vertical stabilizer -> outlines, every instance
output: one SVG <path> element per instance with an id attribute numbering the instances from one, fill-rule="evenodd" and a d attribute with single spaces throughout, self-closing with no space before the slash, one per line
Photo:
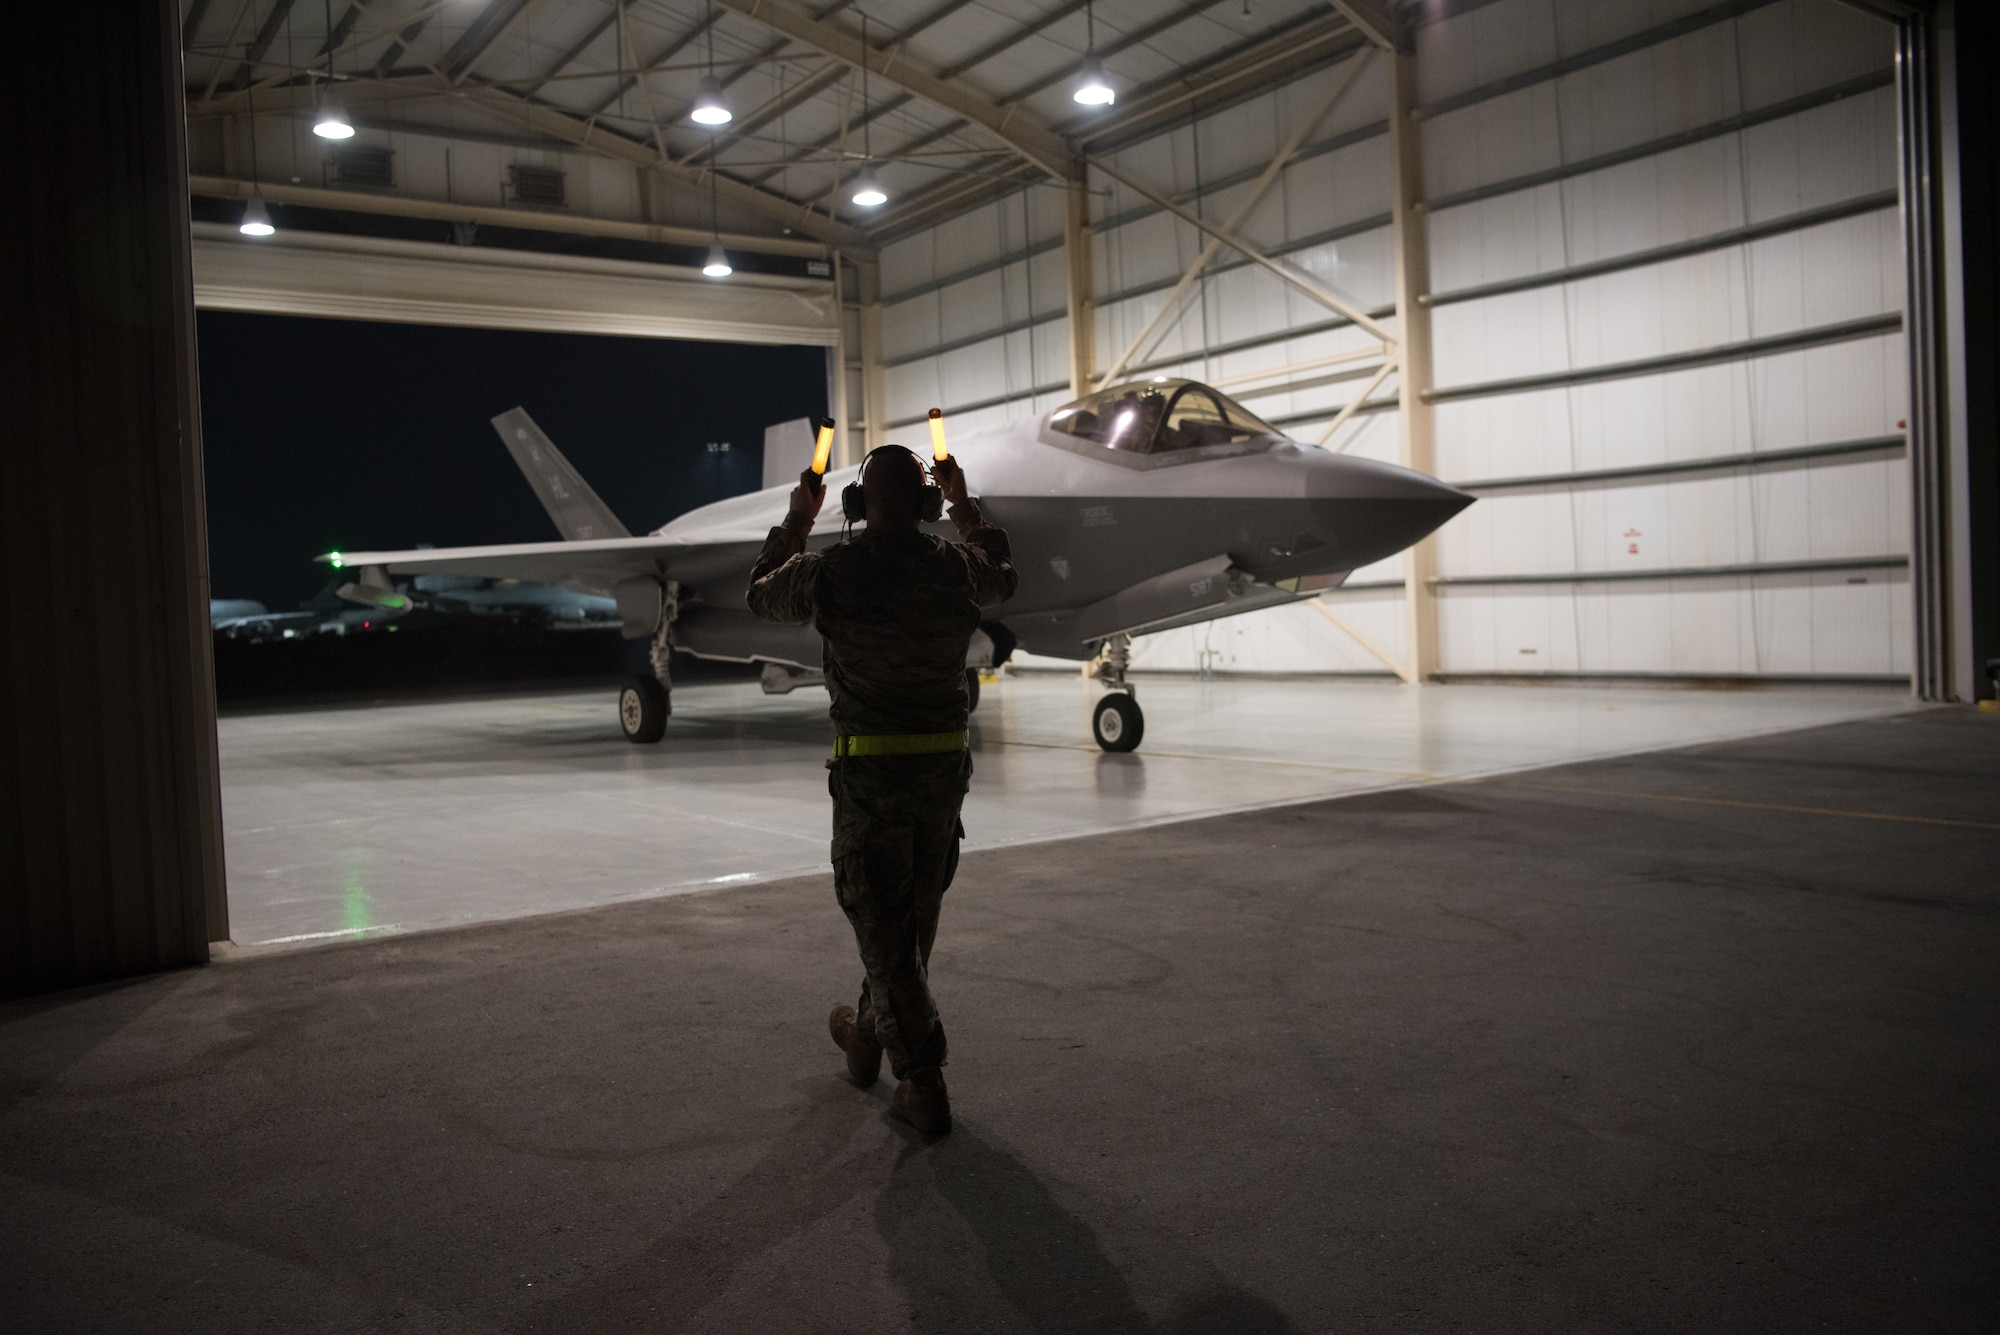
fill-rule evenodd
<path id="1" fill-rule="evenodd" d="M 631 537 L 628 531 L 525 411 L 519 406 L 492 419 L 493 426 L 566 541 Z"/>
<path id="2" fill-rule="evenodd" d="M 815 443 L 815 430 L 812 418 L 801 418 L 766 426 L 764 434 L 763 475 L 762 486 L 767 489 L 777 486 L 790 487 L 796 482 L 801 472 L 812 463 Z"/>

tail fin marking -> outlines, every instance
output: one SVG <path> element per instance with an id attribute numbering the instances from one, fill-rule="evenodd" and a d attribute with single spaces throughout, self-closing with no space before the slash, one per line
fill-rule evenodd
<path id="1" fill-rule="evenodd" d="M 570 541 L 627 537 L 631 535 L 567 459 L 532 420 L 524 408 L 517 407 L 492 418 L 492 424 L 564 539 Z"/>

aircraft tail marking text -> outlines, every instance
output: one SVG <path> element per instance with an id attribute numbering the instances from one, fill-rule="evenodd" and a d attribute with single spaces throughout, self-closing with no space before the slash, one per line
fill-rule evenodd
<path id="1" fill-rule="evenodd" d="M 565 540 L 572 541 L 631 537 L 631 535 L 574 467 L 532 420 L 524 408 L 517 407 L 492 418 L 492 424 Z"/>

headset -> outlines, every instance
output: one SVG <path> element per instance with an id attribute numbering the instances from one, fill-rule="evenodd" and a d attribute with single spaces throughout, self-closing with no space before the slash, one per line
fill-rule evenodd
<path id="1" fill-rule="evenodd" d="M 844 487 L 841 499 L 843 518 L 850 523 L 865 520 L 866 513 L 863 483 L 870 463 L 876 456 L 895 449 L 916 458 L 915 452 L 902 445 L 888 444 L 871 451 L 865 458 L 855 481 Z M 943 496 L 941 487 L 930 483 L 919 488 L 916 506 L 916 518 L 919 523 L 938 522 L 943 512 Z"/>

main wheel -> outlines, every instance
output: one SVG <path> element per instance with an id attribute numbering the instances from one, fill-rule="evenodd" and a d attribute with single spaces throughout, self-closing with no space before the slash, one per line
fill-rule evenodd
<path id="1" fill-rule="evenodd" d="M 1102 697 L 1093 711 L 1092 726 L 1095 739 L 1103 751 L 1116 753 L 1129 752 L 1137 748 L 1142 739 L 1144 726 L 1143 713 L 1133 697 L 1123 691 L 1113 691 Z"/>
<path id="2" fill-rule="evenodd" d="M 980 701 L 981 687 L 980 674 L 977 669 L 967 668 L 965 674 L 968 697 L 968 711 L 976 710 Z"/>
<path id="3" fill-rule="evenodd" d="M 638 676 L 630 680 L 622 690 L 619 699 L 619 715 L 622 729 L 628 741 L 637 744 L 657 743 L 664 736 L 668 715 L 668 699 L 665 689 L 651 676 Z"/>

